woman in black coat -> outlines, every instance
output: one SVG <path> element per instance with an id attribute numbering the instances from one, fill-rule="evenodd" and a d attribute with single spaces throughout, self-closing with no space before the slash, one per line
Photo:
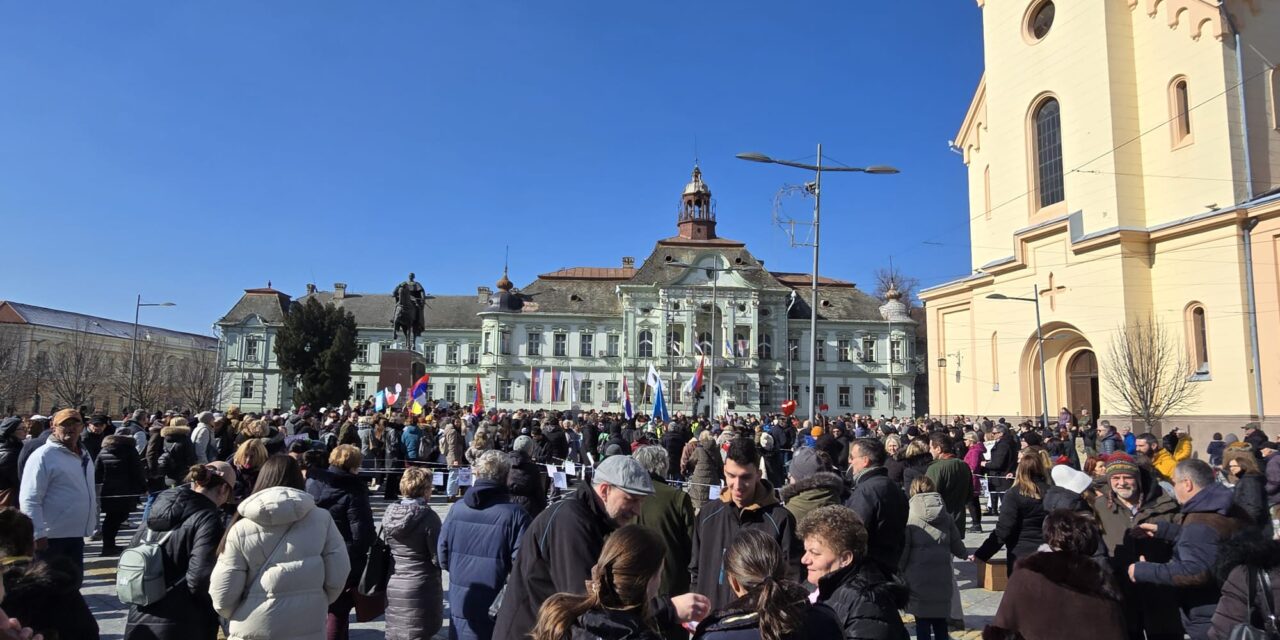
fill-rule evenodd
<path id="1" fill-rule="evenodd" d="M 1266 479 L 1260 468 L 1256 458 L 1251 451 L 1242 449 L 1230 449 L 1223 455 L 1224 467 L 1234 483 L 1234 503 L 1247 513 L 1251 523 L 1260 529 L 1265 535 L 1270 536 L 1272 532 L 1272 522 L 1268 505 L 1266 490 Z"/>
<path id="2" fill-rule="evenodd" d="M 354 588 L 363 571 L 369 548 L 376 536 L 367 483 L 357 474 L 363 460 L 358 448 L 351 445 L 339 445 L 330 453 L 328 470 L 315 470 L 308 475 L 306 483 L 307 492 L 315 499 L 317 507 L 328 510 L 345 542 L 351 567 L 345 590 L 337 599 L 328 606 L 328 638 L 347 639 L 350 613 L 354 605 Z"/>
<path id="3" fill-rule="evenodd" d="M 78 586 L 80 570 L 66 557 L 54 557 L 47 560 L 34 560 L 34 528 L 30 517 L 13 508 L 0 508 L 0 557 L 5 561 L 0 571 L 3 575 L 3 597 L 0 607 L 7 616 L 21 620 L 23 625 L 51 640 L 58 638 L 95 640 L 100 636 L 98 626 Z"/>
<path id="4" fill-rule="evenodd" d="M 1003 544 L 1008 550 L 1006 569 L 1008 574 L 1012 574 L 1017 560 L 1035 553 L 1044 542 L 1042 529 L 1046 513 L 1043 502 L 1050 486 L 1039 455 L 1023 455 L 1018 464 L 1014 483 L 1001 502 L 998 520 L 995 528 L 984 543 L 970 556 L 987 562 Z"/>
<path id="5" fill-rule="evenodd" d="M 100 489 L 100 502 L 103 513 L 101 556 L 118 556 L 122 549 L 116 545 L 116 535 L 147 489 L 146 473 L 141 457 L 137 452 L 135 440 L 130 436 L 111 435 L 104 439 L 101 450 L 95 461 L 95 477 Z"/>
<path id="6" fill-rule="evenodd" d="M 547 491 L 542 469 L 532 459 L 531 452 L 535 445 L 530 436 L 520 436 L 515 441 L 512 452 L 507 455 L 511 466 L 507 480 L 507 486 L 512 502 L 521 506 L 528 512 L 531 518 L 535 517 L 545 509 L 547 504 Z"/>
<path id="7" fill-rule="evenodd" d="M 135 535 L 133 545 L 142 542 L 144 535 L 148 541 L 158 541 L 168 535 L 161 547 L 165 582 L 172 586 L 160 600 L 146 606 L 130 605 L 124 639 L 129 640 L 213 640 L 217 635 L 218 619 L 209 596 L 210 579 L 217 557 L 217 549 L 224 532 L 220 508 L 232 495 L 234 490 L 233 469 L 225 463 L 192 466 L 185 479 L 189 483 L 163 492 L 153 502 L 145 525 Z"/>

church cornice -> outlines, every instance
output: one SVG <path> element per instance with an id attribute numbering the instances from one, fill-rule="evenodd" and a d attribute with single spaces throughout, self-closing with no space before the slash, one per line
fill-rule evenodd
<path id="1" fill-rule="evenodd" d="M 1140 3 L 1149 17 L 1156 18 L 1162 9 L 1166 14 L 1168 27 L 1175 30 L 1185 21 L 1188 25 L 1191 38 L 1198 41 L 1203 35 L 1207 24 L 1214 38 L 1219 41 L 1223 40 L 1227 33 L 1227 26 L 1223 19 L 1223 13 L 1217 5 L 1207 0 L 1127 0 L 1131 10 L 1136 9 Z"/>

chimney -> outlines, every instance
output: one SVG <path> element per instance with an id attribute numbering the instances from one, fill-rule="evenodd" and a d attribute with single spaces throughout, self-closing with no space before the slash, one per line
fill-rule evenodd
<path id="1" fill-rule="evenodd" d="M 635 258 L 630 256 L 626 256 L 622 258 L 622 268 L 635 268 Z"/>
<path id="2" fill-rule="evenodd" d="M 484 304 L 488 303 L 492 292 L 489 286 L 479 286 L 477 289 L 477 299 L 479 303 Z"/>
<path id="3" fill-rule="evenodd" d="M 306 290 L 308 295 L 312 295 L 315 294 L 317 289 L 315 283 L 310 283 L 306 285 Z"/>
<path id="4" fill-rule="evenodd" d="M 344 283 L 334 283 L 334 289 L 333 300 L 341 300 L 345 298 L 346 291 L 347 285 Z"/>

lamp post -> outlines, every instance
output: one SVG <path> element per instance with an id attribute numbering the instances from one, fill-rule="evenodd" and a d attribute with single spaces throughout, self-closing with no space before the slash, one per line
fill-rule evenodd
<path id="1" fill-rule="evenodd" d="M 752 272 L 762 270 L 757 267 L 745 267 L 741 268 L 729 267 L 708 267 L 676 261 L 666 263 L 667 265 L 689 269 L 703 269 L 708 277 L 712 279 L 711 324 L 711 344 L 710 348 L 712 351 L 711 366 L 708 377 L 708 384 L 710 404 L 710 419 L 715 420 L 716 401 L 715 400 L 716 392 L 714 384 L 715 371 L 716 327 L 720 323 L 716 317 L 718 310 L 718 274 L 722 272 Z"/>
<path id="2" fill-rule="evenodd" d="M 143 307 L 171 307 L 176 306 L 174 302 L 151 303 L 143 303 L 140 294 L 136 298 L 135 313 L 135 320 L 133 326 L 133 335 L 132 339 L 129 383 L 130 403 L 133 410 L 138 408 L 132 405 L 137 401 L 137 397 L 135 385 L 135 379 L 137 360 L 137 347 L 140 310 Z"/>
<path id="3" fill-rule="evenodd" d="M 899 170 L 891 166 L 877 165 L 865 167 L 834 167 L 822 165 L 822 144 L 817 144 L 816 165 L 776 159 L 757 152 L 738 153 L 736 157 L 743 160 L 787 166 L 815 171 L 815 181 L 806 184 L 806 190 L 814 196 L 813 232 L 812 281 L 811 285 L 812 297 L 810 304 L 810 348 L 808 406 L 811 420 L 816 418 L 815 396 L 816 392 L 816 360 L 817 340 L 816 323 L 817 319 L 820 235 L 821 176 L 825 172 L 857 172 L 880 175 L 898 174 Z M 793 238 L 793 246 L 802 246 L 806 243 L 796 243 Z"/>
<path id="4" fill-rule="evenodd" d="M 998 293 L 987 294 L 986 299 L 1030 302 L 1035 305 L 1037 335 L 1040 370 L 1040 379 L 1042 407 L 1042 418 L 1044 427 L 1048 428 L 1047 389 L 1044 360 L 1044 340 L 1042 329 L 1039 301 L 1038 285 L 1033 284 L 1033 297 L 1029 298 L 1009 296 Z"/>

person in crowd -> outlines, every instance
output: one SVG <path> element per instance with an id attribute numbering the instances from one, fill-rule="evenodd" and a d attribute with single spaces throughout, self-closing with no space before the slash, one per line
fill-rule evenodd
<path id="1" fill-rule="evenodd" d="M 33 559 L 34 547 L 34 526 L 30 517 L 11 507 L 3 507 L 0 511 L 0 610 L 19 620 L 35 634 L 41 634 L 48 639 L 75 639 L 96 640 L 99 636 L 99 627 L 77 584 L 76 569 L 70 559 L 56 558 L 49 562 Z"/>
<path id="2" fill-rule="evenodd" d="M 666 550 L 658 595 L 668 597 L 688 592 L 690 585 L 688 568 L 691 558 L 692 542 L 696 520 L 693 504 L 689 495 L 666 482 L 666 474 L 670 468 L 668 452 L 663 446 L 649 445 L 639 449 L 632 455 L 649 473 L 655 494 L 644 501 L 636 524 L 650 528 L 658 534 Z"/>
<path id="3" fill-rule="evenodd" d="M 104 439 L 108 434 L 109 421 L 106 415 L 98 413 L 93 415 L 87 420 L 85 430 L 82 437 L 82 444 L 89 453 L 91 457 L 96 459 L 101 449 L 102 443 Z"/>
<path id="4" fill-rule="evenodd" d="M 411 464 L 420 461 L 419 454 L 420 448 L 420 444 L 424 436 L 422 428 L 420 427 L 416 416 L 413 416 L 405 426 L 401 435 L 401 439 L 405 454 L 406 461 Z"/>
<path id="5" fill-rule="evenodd" d="M 943 432 L 935 432 L 929 435 L 928 444 L 933 460 L 926 469 L 925 475 L 931 480 L 936 492 L 943 498 L 947 510 L 956 526 L 963 531 L 966 523 L 965 508 L 969 503 L 974 492 L 973 486 L 974 482 L 973 474 L 966 462 L 955 455 L 955 441 L 951 436 Z"/>
<path id="6" fill-rule="evenodd" d="M 1121 593 L 1113 575 L 1090 558 L 1099 544 L 1100 534 L 1093 519 L 1073 511 L 1059 510 L 1048 515 L 1043 522 L 1043 537 L 1048 549 L 1019 559 L 1017 570 L 1011 576 L 993 621 L 983 635 L 987 638 L 1023 638 L 1027 640 L 1054 640 L 1065 637 L 1094 638 L 1100 640 L 1120 640 L 1127 637 Z"/>
<path id="7" fill-rule="evenodd" d="M 473 484 L 461 500 L 450 507 L 439 537 L 437 555 L 441 568 L 449 572 L 450 640 L 490 640 L 493 636 L 494 621 L 489 615 L 489 606 L 503 589 L 513 566 L 513 559 L 531 519 L 526 510 L 511 500 L 505 483 L 511 467 L 509 459 L 498 451 L 487 451 L 473 467 Z"/>
<path id="8" fill-rule="evenodd" d="M 815 449 L 803 449 L 794 455 L 788 474 L 790 482 L 780 489 L 785 508 L 792 514 L 795 522 L 799 522 L 810 512 L 818 507 L 841 503 L 845 489 L 842 479 L 835 471 L 826 454 Z"/>
<path id="9" fill-rule="evenodd" d="M 16 507 L 18 503 L 18 496 L 20 484 L 20 478 L 18 460 L 28 428 L 19 417 L 8 417 L 0 421 L 0 507 Z"/>
<path id="10" fill-rule="evenodd" d="M 212 426 L 211 443 L 212 459 L 217 460 L 230 461 L 236 450 L 235 433 L 231 426 L 231 420 L 224 415 L 215 414 Z"/>
<path id="11" fill-rule="evenodd" d="M 831 505 L 814 509 L 800 523 L 796 533 L 804 540 L 804 564 L 807 581 L 817 587 L 816 601 L 832 609 L 842 633 L 835 638 L 906 639 L 907 632 L 898 611 L 907 605 L 908 592 L 906 586 L 878 562 L 870 561 L 867 555 L 868 533 L 858 516 L 843 506 Z"/>
<path id="12" fill-rule="evenodd" d="M 355 603 L 354 589 L 363 571 L 368 550 L 376 536 L 367 486 L 358 474 L 363 459 L 358 449 L 350 445 L 339 445 L 329 454 L 329 469 L 313 471 L 307 478 L 305 485 L 307 492 L 314 500 L 315 506 L 329 512 L 345 544 L 350 570 L 343 593 L 328 608 L 328 636 L 330 640 L 339 640 L 347 638 L 350 612 Z"/>
<path id="13" fill-rule="evenodd" d="M 1012 483 L 1010 479 L 1014 474 L 1018 464 L 1018 453 L 1020 446 L 1011 433 L 1007 424 L 999 421 L 994 427 L 993 432 L 996 436 L 988 459 L 983 468 L 983 473 L 988 476 L 988 485 L 990 496 L 991 512 L 999 514 L 1000 510 L 1000 502 L 1005 497 Z"/>
<path id="14" fill-rule="evenodd" d="M 472 439 L 470 444 L 465 453 L 465 457 L 468 465 L 472 467 L 481 455 L 490 449 L 489 434 L 487 430 L 478 430 Z"/>
<path id="15" fill-rule="evenodd" d="M 192 466 L 184 478 L 185 484 L 162 492 L 156 499 L 144 524 L 135 535 L 134 544 L 146 541 L 160 542 L 165 584 L 170 586 L 161 599 L 146 606 L 130 605 L 124 637 L 128 640 L 185 640 L 190 639 L 213 640 L 217 637 L 218 621 L 209 596 L 209 586 L 217 556 L 217 548 L 225 529 L 219 508 L 232 497 L 235 483 L 234 470 L 225 461 Z"/>
<path id="16" fill-rule="evenodd" d="M 1108 456 L 1124 449 L 1124 443 L 1115 429 L 1107 422 L 1103 422 L 1097 428 L 1097 437 L 1095 450 L 1099 455 Z"/>
<path id="17" fill-rule="evenodd" d="M 1190 458 L 1192 451 L 1192 441 L 1190 435 L 1178 436 L 1178 431 L 1175 427 L 1166 437 L 1166 445 L 1162 445 L 1161 441 L 1154 435 L 1150 433 L 1139 434 L 1136 438 L 1136 453 L 1147 458 L 1162 480 L 1171 481 L 1174 468 L 1178 462 Z"/>
<path id="18" fill-rule="evenodd" d="M 328 605 L 338 599 L 344 589 L 351 569 L 345 542 L 330 513 L 316 507 L 314 498 L 304 490 L 305 483 L 297 462 L 285 455 L 271 456 L 262 466 L 252 494 L 238 505 L 238 517 L 225 534 L 211 579 L 210 594 L 214 608 L 229 624 L 229 640 L 273 640 L 283 638 L 317 638 L 325 635 Z"/>
<path id="19" fill-rule="evenodd" d="M 724 568 L 726 580 L 735 598 L 699 624 L 694 636 L 694 640 L 735 640 L 749 638 L 768 640 L 794 640 L 844 637 L 833 610 L 824 604 L 813 605 L 809 603 L 805 589 L 791 578 L 787 553 L 770 534 L 760 530 L 747 530 L 734 540 L 725 553 Z"/>
<path id="20" fill-rule="evenodd" d="M 682 455 L 687 443 L 693 440 L 692 435 L 686 426 L 676 423 L 664 433 L 661 439 L 661 444 L 667 452 L 670 463 L 670 467 L 665 476 L 668 480 L 679 481 L 685 479 L 681 467 L 683 460 Z M 781 455 L 779 451 L 778 456 L 779 466 L 781 463 Z"/>
<path id="21" fill-rule="evenodd" d="M 25 471 L 28 461 L 34 452 L 45 445 L 52 433 L 51 424 L 51 418 L 43 415 L 32 415 L 27 422 L 27 439 L 22 443 L 22 447 L 19 453 L 17 466 L 19 475 L 19 483 Z"/>
<path id="22" fill-rule="evenodd" d="M 1241 449 L 1230 449 L 1223 456 L 1223 469 L 1227 472 L 1234 483 L 1233 490 L 1233 498 L 1235 503 L 1247 516 L 1251 524 L 1268 536 L 1272 535 L 1272 521 L 1266 493 L 1266 479 L 1259 466 L 1258 458 L 1249 450 Z"/>
<path id="23" fill-rule="evenodd" d="M 525 508 L 531 518 L 537 517 L 547 506 L 547 489 L 543 468 L 538 466 L 533 459 L 535 444 L 530 436 L 519 436 L 514 440 L 512 451 L 508 454 L 509 474 L 506 483 L 512 501 Z"/>
<path id="24" fill-rule="evenodd" d="M 539 611 L 531 636 L 535 640 L 661 640 L 648 606 L 658 592 L 664 565 L 664 545 L 659 535 L 649 527 L 628 525 L 620 528 L 605 541 L 598 560 L 592 567 L 585 593 L 558 593 L 550 597 Z"/>
<path id="25" fill-rule="evenodd" d="M 1221 592 L 1213 574 L 1220 550 L 1235 532 L 1248 526 L 1247 516 L 1234 503 L 1231 491 L 1215 480 L 1213 469 L 1205 461 L 1190 459 L 1177 463 L 1172 475 L 1175 496 L 1181 507 L 1180 522 L 1162 522 L 1138 525 L 1138 533 L 1173 542 L 1173 559 L 1162 564 L 1141 559 L 1127 567 L 1128 578 L 1138 584 L 1174 585 L 1184 628 L 1193 640 L 1207 638 L 1211 619 Z"/>
<path id="26" fill-rule="evenodd" d="M 905 611 L 916 617 L 917 637 L 921 640 L 945 640 L 949 637 L 948 621 L 959 594 L 953 586 L 951 559 L 967 557 L 962 534 L 948 513 L 944 500 L 927 475 L 914 480 L 910 488 L 909 514 L 907 524 L 907 540 L 899 567 L 899 572 L 911 592 Z"/>
<path id="27" fill-rule="evenodd" d="M 866 556 L 869 561 L 878 563 L 885 573 L 890 574 L 897 570 L 906 539 L 906 524 L 909 510 L 907 497 L 902 488 L 892 481 L 883 465 L 887 457 L 887 451 L 879 441 L 873 438 L 856 439 L 850 446 L 849 470 L 852 475 L 853 487 L 845 505 L 853 510 L 865 526 L 868 537 Z"/>
<path id="28" fill-rule="evenodd" d="M 1219 432 L 1212 433 L 1212 438 L 1206 448 L 1209 464 L 1215 467 L 1223 466 L 1223 454 L 1227 444 L 1223 439 L 1223 435 Z"/>
<path id="29" fill-rule="evenodd" d="M 761 476 L 759 450 L 750 438 L 736 438 L 730 442 L 723 468 L 726 487 L 717 502 L 708 502 L 699 513 L 693 538 L 692 559 L 689 565 L 690 582 L 695 592 L 705 595 L 710 599 L 712 608 L 721 608 L 734 599 L 734 593 L 722 578 L 725 568 L 724 552 L 743 531 L 755 529 L 767 532 L 783 550 L 784 558 L 792 568 L 791 576 L 798 579 L 803 548 L 799 538 L 795 536 L 795 520 L 775 495 L 773 488 Z"/>
<path id="30" fill-rule="evenodd" d="M 131 512 L 136 508 L 141 496 L 145 494 L 147 487 L 145 469 L 133 439 L 129 436 L 113 435 L 105 437 L 101 451 L 95 460 L 95 479 L 98 483 L 103 520 L 101 530 L 102 556 L 118 556 L 123 549 L 116 544 L 117 534 Z"/>
<path id="31" fill-rule="evenodd" d="M 901 455 L 903 466 L 902 485 L 904 489 L 909 486 L 915 478 L 925 475 L 929 466 L 934 460 L 930 453 L 929 443 L 927 439 L 921 438 L 910 439 Z"/>
<path id="32" fill-rule="evenodd" d="M 465 455 L 467 446 L 461 418 L 448 419 L 443 435 L 443 448 L 446 464 L 449 470 L 446 487 L 446 496 L 449 502 L 454 502 L 460 494 L 459 489 L 459 476 L 458 469 L 467 464 Z"/>
<path id="33" fill-rule="evenodd" d="M 184 418 L 172 418 L 169 425 L 161 428 L 159 449 L 153 463 L 152 474 L 159 477 L 164 489 L 181 484 L 189 468 L 197 463 L 198 458 L 190 436 L 191 430 Z"/>
<path id="34" fill-rule="evenodd" d="M 399 422 L 389 422 L 386 426 L 384 445 L 385 459 L 383 466 L 385 472 L 382 489 L 384 499 L 390 501 L 397 499 L 399 495 L 399 483 L 406 464 L 406 450 L 402 434 L 404 426 Z"/>
<path id="35" fill-rule="evenodd" d="M 972 491 L 967 505 L 969 525 L 968 532 L 982 533 L 981 518 L 982 514 L 980 476 L 986 450 L 979 432 L 973 431 L 966 431 L 963 436 L 965 451 L 963 459 L 970 470 Z"/>
<path id="36" fill-rule="evenodd" d="M 714 436 L 709 429 L 703 429 L 697 439 L 698 444 L 685 471 L 689 479 L 688 492 L 693 502 L 695 509 L 701 509 L 708 500 L 712 486 L 720 486 L 723 475 L 723 459 Z"/>
<path id="37" fill-rule="evenodd" d="M 442 523 L 428 503 L 432 489 L 431 471 L 422 467 L 409 467 L 400 481 L 401 501 L 387 506 L 382 522 L 382 534 L 391 549 L 394 569 L 387 584 L 386 635 L 387 640 L 415 640 L 433 637 L 442 626 L 443 614 L 443 596 L 441 567 L 436 554 Z"/>
<path id="38" fill-rule="evenodd" d="M 971 557 L 987 562 L 1003 545 L 1007 550 L 1006 570 L 1010 575 L 1015 570 L 1017 560 L 1035 553 L 1044 540 L 1042 531 L 1045 514 L 1043 499 L 1049 487 L 1048 477 L 1041 459 L 1038 455 L 1022 456 L 1018 464 L 1013 485 L 1004 496 L 995 528 L 984 542 Z"/>
<path id="39" fill-rule="evenodd" d="M 240 444 L 232 458 L 232 463 L 237 475 L 237 482 L 235 502 L 239 502 L 248 496 L 252 491 L 259 473 L 269 457 L 262 438 L 250 438 Z"/>
<path id="40" fill-rule="evenodd" d="M 84 425 L 78 411 L 64 408 L 52 417 L 52 428 L 46 444 L 33 452 L 21 477 L 19 503 L 22 511 L 33 520 L 36 557 L 47 560 L 57 557 L 69 559 L 76 567 L 77 587 L 83 579 L 84 557 L 84 539 L 94 534 L 98 517 L 98 504 L 93 460 L 79 442 Z"/>
<path id="41" fill-rule="evenodd" d="M 144 410 L 139 409 L 132 412 L 129 416 L 117 430 L 115 435 L 121 435 L 132 438 L 135 442 L 136 447 L 140 455 L 144 451 L 148 435 L 148 429 L 146 425 L 147 416 Z"/>
<path id="42" fill-rule="evenodd" d="M 1257 629 L 1265 629 L 1268 622 L 1267 611 L 1277 611 L 1275 603 L 1280 602 L 1280 541 L 1254 532 L 1235 537 L 1232 542 L 1221 550 L 1216 575 L 1222 585 L 1222 593 L 1211 621 L 1208 636 L 1209 640 L 1234 640 L 1237 625 L 1247 624 Z M 1263 587 L 1270 584 L 1270 593 Z"/>
<path id="43" fill-rule="evenodd" d="M 1042 506 L 1046 514 L 1059 509 L 1065 509 L 1088 515 L 1093 516 L 1092 500 L 1094 496 L 1090 493 L 1093 486 L 1093 479 L 1087 474 L 1065 465 L 1055 465 L 1050 472 L 1051 485 L 1045 493 Z"/>
<path id="44" fill-rule="evenodd" d="M 214 420 L 213 413 L 209 411 L 203 411 L 196 416 L 196 423 L 190 434 L 192 443 L 196 457 L 196 464 L 205 464 L 216 459 L 216 448 L 213 441 L 214 430 L 213 425 Z"/>
<path id="45" fill-rule="evenodd" d="M 590 484 L 583 484 L 535 518 L 522 539 L 497 617 L 493 637 L 502 639 L 518 637 L 536 624 L 536 613 L 545 601 L 556 593 L 582 593 L 607 536 L 638 517 L 644 499 L 654 493 L 647 469 L 630 456 L 616 455 L 605 459 L 597 468 Z M 666 600 L 658 598 L 654 617 L 664 625 L 703 619 L 709 611 L 709 599 L 695 592 Z"/>
<path id="46" fill-rule="evenodd" d="M 304 478 L 310 478 L 312 473 L 322 473 L 329 467 L 328 456 L 323 449 L 308 448 L 298 459 Z"/>
<path id="47" fill-rule="evenodd" d="M 901 454 L 903 453 L 903 441 L 902 436 L 896 433 L 885 436 L 883 440 L 884 447 L 886 451 L 886 459 L 883 466 L 887 469 L 890 479 L 897 485 L 902 486 L 905 467 Z"/>

